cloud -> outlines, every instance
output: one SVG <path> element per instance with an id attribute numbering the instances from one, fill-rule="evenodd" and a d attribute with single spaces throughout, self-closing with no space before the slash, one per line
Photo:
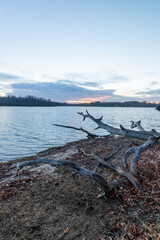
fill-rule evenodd
<path id="1" fill-rule="evenodd" d="M 87 79 L 91 80 L 102 81 L 102 82 L 106 81 L 110 83 L 113 82 L 119 82 L 126 81 L 130 80 L 130 78 L 122 75 L 121 74 L 117 74 L 114 70 L 113 72 L 106 71 L 102 72 L 88 73 L 70 73 L 66 75 L 67 79 L 76 80 L 81 80 L 85 81 Z"/>
<path id="2" fill-rule="evenodd" d="M 122 82 L 131 80 L 129 79 L 131 78 L 124 76 L 120 75 L 116 74 L 118 75 L 113 74 L 109 76 L 107 80 L 107 82 L 113 83 L 118 82 Z"/>
<path id="3" fill-rule="evenodd" d="M 8 95 L 23 96 L 31 95 L 36 97 L 40 97 L 53 100 L 53 101 L 64 102 L 71 101 L 76 102 L 107 101 L 126 101 L 135 100 L 134 98 L 130 97 L 121 96 L 116 94 L 116 90 L 117 86 L 116 83 L 120 84 L 122 82 L 130 80 L 125 76 L 123 76 L 114 72 L 108 74 L 106 73 L 84 74 L 80 74 L 76 73 L 70 74 L 70 78 L 58 79 L 46 76 L 44 81 L 39 82 L 35 80 L 28 79 L 24 77 L 12 74 L 4 73 L 0 73 L 0 79 L 1 87 L 5 82 L 5 85 L 1 91 L 1 95 L 4 94 Z M 109 83 L 114 83 L 113 85 Z"/>
<path id="4" fill-rule="evenodd" d="M 140 101 L 149 101 L 156 102 L 160 102 L 160 89 L 146 89 L 146 90 L 139 92 L 134 93 L 137 95 L 137 99 Z"/>
<path id="5" fill-rule="evenodd" d="M 98 82 L 84 82 L 78 85 L 81 85 L 85 87 L 91 87 L 100 88 L 101 86 L 102 85 Z"/>
<path id="6" fill-rule="evenodd" d="M 101 88 L 101 83 L 99 82 L 91 82 L 89 81 L 83 82 L 68 80 L 59 80 L 58 82 L 61 84 L 66 84 L 74 86 L 80 86 L 78 87 L 88 88 L 93 87 L 98 89 Z"/>
<path id="7" fill-rule="evenodd" d="M 62 102 L 67 101 L 74 101 L 82 99 L 89 99 L 100 100 L 104 99 L 105 100 L 109 97 L 115 96 L 114 95 L 115 90 L 113 89 L 99 90 L 92 90 L 79 86 L 76 84 L 70 81 L 66 80 L 63 80 L 58 82 L 53 83 L 49 82 L 29 83 L 17 83 L 11 84 L 12 92 L 13 95 L 20 96 L 32 95 L 37 97 L 41 97 L 49 99 L 51 99 L 54 101 L 58 101 Z"/>
<path id="8" fill-rule="evenodd" d="M 154 86 L 160 83 L 158 81 L 154 81 L 149 83 L 149 87 Z"/>
<path id="9" fill-rule="evenodd" d="M 22 77 L 16 75 L 5 73 L 0 72 L 0 81 L 11 80 L 22 79 Z"/>
<path id="10" fill-rule="evenodd" d="M 102 71 L 104 72 L 85 73 L 69 73 L 63 76 L 59 77 L 52 76 L 48 74 L 42 75 L 43 78 L 48 79 L 48 82 L 52 80 L 52 82 L 54 81 L 70 83 L 75 83 L 76 85 L 90 88 L 104 89 L 109 84 L 115 84 L 128 81 L 132 80 L 129 77 L 119 74 L 118 75 L 116 71 Z M 66 80 L 61 80 L 64 79 Z"/>
<path id="11" fill-rule="evenodd" d="M 160 89 L 155 89 L 153 90 L 148 90 L 140 92 L 135 93 L 139 95 L 144 95 L 142 96 L 147 95 L 151 95 L 152 96 L 153 94 L 153 97 L 157 96 L 155 95 L 160 96 Z"/>

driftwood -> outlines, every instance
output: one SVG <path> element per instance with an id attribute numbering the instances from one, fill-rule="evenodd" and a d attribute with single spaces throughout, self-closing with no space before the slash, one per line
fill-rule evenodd
<path id="1" fill-rule="evenodd" d="M 132 121 L 129 121 L 132 123 L 130 127 L 132 128 L 132 129 L 137 127 L 139 131 L 147 132 L 147 133 L 149 132 L 145 131 L 146 130 L 142 127 L 141 122 L 140 120 L 136 122 Z M 149 133 L 152 135 L 152 134 L 159 133 L 154 129 L 152 129 Z"/>
<path id="2" fill-rule="evenodd" d="M 113 158 L 113 156 L 119 152 L 122 148 L 121 144 L 118 148 L 106 157 L 105 156 L 104 161 L 108 161 L 109 159 Z M 96 171 L 102 164 L 103 163 L 99 162 L 98 163 L 94 169 L 94 172 L 96 172 Z M 85 152 L 84 153 L 85 155 Z"/>
<path id="3" fill-rule="evenodd" d="M 102 137 L 106 137 L 106 135 L 101 136 L 99 135 L 93 134 L 86 130 L 81 127 L 79 128 L 71 126 L 62 125 L 58 124 L 52 124 L 55 126 L 67 128 L 76 130 L 81 131 L 85 133 L 86 133 L 88 138 L 93 137 L 91 138 Z"/>
<path id="4" fill-rule="evenodd" d="M 82 117 L 83 115 L 83 121 L 87 118 L 91 119 L 94 122 L 99 126 L 94 130 L 101 128 L 107 130 L 110 134 L 114 134 L 126 136 L 138 139 L 144 140 L 148 140 L 149 137 L 154 136 L 155 132 L 155 130 L 149 131 L 136 131 L 124 128 L 121 124 L 120 127 L 121 128 L 116 128 L 102 122 L 103 115 L 102 117 L 97 119 L 90 115 L 88 111 L 86 110 L 87 115 L 82 112 L 78 112 Z"/>
<path id="5" fill-rule="evenodd" d="M 30 166 L 41 163 L 46 164 L 59 165 L 66 166 L 72 168 L 78 173 L 81 175 L 91 178 L 97 181 L 106 193 L 107 192 L 111 192 L 113 188 L 115 188 L 123 183 L 122 182 L 121 180 L 114 181 L 110 183 L 107 182 L 101 175 L 89 170 L 82 167 L 81 167 L 75 163 L 71 161 L 60 160 L 45 158 L 37 158 L 36 160 L 23 162 L 18 165 L 17 170 L 17 176 L 19 172 L 23 167 Z"/>
<path id="6" fill-rule="evenodd" d="M 137 139 L 145 140 L 148 142 L 146 142 L 140 146 L 131 148 L 126 152 L 124 156 L 122 162 L 123 160 L 124 169 L 121 168 L 113 165 L 114 164 L 108 163 L 106 160 L 108 159 L 102 159 L 97 156 L 93 153 L 88 155 L 98 160 L 98 163 L 94 170 L 95 173 L 97 169 L 101 164 L 102 164 L 116 171 L 121 175 L 125 176 L 130 181 L 131 181 L 134 186 L 140 188 L 139 184 L 136 181 L 132 175 L 137 175 L 136 172 L 136 165 L 138 162 L 140 155 L 149 148 L 151 148 L 156 142 L 160 143 L 159 138 L 160 140 L 160 133 L 153 129 L 151 131 L 147 131 L 142 127 L 140 119 L 138 122 L 131 121 L 131 129 L 135 128 L 137 127 L 139 131 L 132 130 L 124 128 L 121 124 L 120 128 L 116 128 L 102 122 L 103 116 L 99 118 L 94 118 L 86 109 L 86 115 L 82 112 L 78 112 L 79 115 L 83 116 L 83 121 L 87 118 L 91 119 L 94 122 L 98 125 L 96 129 L 94 130 L 101 128 L 106 130 L 112 135 L 116 135 L 114 134 L 131 137 Z M 131 160 L 130 173 L 126 170 L 127 161 L 129 156 L 134 153 L 133 159 Z M 73 127 L 69 127 L 78 130 L 82 130 L 82 128 L 78 129 L 77 129 Z M 63 127 L 67 127 L 69 126 L 64 126 L 60 125 Z M 111 154 L 111 158 L 112 156 L 114 154 Z"/>
<path id="7" fill-rule="evenodd" d="M 137 127 L 139 131 L 145 131 L 143 127 L 141 125 L 141 121 L 140 120 L 136 122 L 132 121 L 129 121 L 132 123 L 131 126 L 132 129 Z"/>
<path id="8" fill-rule="evenodd" d="M 97 181 L 106 193 L 107 192 L 111 192 L 113 188 L 116 188 L 120 186 L 124 180 L 124 179 L 115 180 L 110 183 L 107 182 L 104 177 L 94 171 L 91 171 L 78 165 L 72 161 L 59 160 L 46 158 L 37 158 L 36 160 L 23 162 L 18 165 L 17 168 L 17 176 L 21 169 L 27 166 L 31 166 L 37 164 L 48 164 L 66 166 L 72 168 L 78 173 L 81 175 L 91 178 Z M 117 172 L 121 175 L 126 177 L 135 187 L 135 188 L 140 189 L 140 185 L 139 184 L 136 180 L 127 170 L 123 169 L 105 161 L 94 154 L 86 154 L 84 155 L 90 156 L 97 160 L 102 164 Z"/>
<path id="9" fill-rule="evenodd" d="M 107 167 L 115 171 L 121 175 L 126 177 L 135 187 L 136 188 L 140 189 L 140 185 L 139 184 L 136 180 L 127 170 L 115 165 L 111 163 L 106 161 L 106 157 L 105 159 L 103 159 L 93 153 L 89 154 L 86 154 L 83 150 L 83 152 L 85 155 L 93 158 L 106 167 Z"/>
<path id="10" fill-rule="evenodd" d="M 88 114 L 83 114 L 82 112 L 78 112 L 82 117 L 83 115 L 83 121 L 87 118 L 88 118 L 95 122 L 99 126 L 95 129 L 102 128 L 108 131 L 109 133 L 114 134 L 126 136 L 131 137 L 136 139 L 147 140 L 147 142 L 146 142 L 140 146 L 131 148 L 126 152 L 123 158 L 123 163 L 125 168 L 129 156 L 134 153 L 133 159 L 132 159 L 130 168 L 130 172 L 135 175 L 136 175 L 136 165 L 142 152 L 146 151 L 147 149 L 152 147 L 156 142 L 160 143 L 160 133 L 153 129 L 150 131 L 145 131 L 143 127 L 141 125 L 141 121 L 134 123 L 134 121 L 130 121 L 132 122 L 131 128 L 137 127 L 140 131 L 136 131 L 124 128 L 121 124 L 120 127 L 120 129 L 112 127 L 112 126 L 105 124 L 102 121 L 103 115 L 102 117 L 97 119 L 90 115 L 88 111 L 86 109 L 86 113 Z"/>
<path id="11" fill-rule="evenodd" d="M 125 154 L 123 158 L 123 164 L 126 168 L 128 158 L 130 155 L 134 153 L 133 159 L 131 161 L 130 172 L 135 175 L 137 175 L 136 170 L 136 165 L 138 162 L 139 158 L 142 153 L 143 152 L 150 148 L 156 143 L 157 143 L 160 138 L 160 135 L 155 135 L 151 137 L 148 140 L 148 141 L 141 145 L 137 147 L 133 147 L 128 150 Z"/>

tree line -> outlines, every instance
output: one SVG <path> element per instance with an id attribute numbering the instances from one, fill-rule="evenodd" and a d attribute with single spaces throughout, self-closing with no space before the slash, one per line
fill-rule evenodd
<path id="1" fill-rule="evenodd" d="M 32 96 L 28 95 L 30 96 L 23 97 L 9 96 L 4 97 L 0 97 L 0 106 L 54 106 L 85 106 L 90 107 L 88 106 L 105 107 L 155 107 L 158 111 L 159 104 L 150 102 L 142 101 L 144 102 L 135 101 L 117 102 L 101 102 L 99 101 L 88 103 L 75 104 L 63 103 L 52 101 L 49 99 L 40 98 Z"/>
<path id="2" fill-rule="evenodd" d="M 58 102 L 54 102 L 49 99 L 38 98 L 33 96 L 20 97 L 12 96 L 9 96 L 5 97 L 0 97 L 0 106 L 60 106 L 65 105 Z"/>

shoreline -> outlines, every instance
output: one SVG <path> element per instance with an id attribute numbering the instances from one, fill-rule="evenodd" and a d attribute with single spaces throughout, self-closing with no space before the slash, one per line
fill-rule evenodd
<path id="1" fill-rule="evenodd" d="M 59 150 L 64 147 L 67 147 L 69 145 L 80 142 L 81 141 L 85 140 L 88 138 L 84 138 L 82 139 L 69 142 L 66 143 L 66 144 L 58 146 L 46 148 L 46 149 L 32 155 L 30 155 L 14 159 L 14 160 L 5 161 L 1 161 L 0 164 L 10 164 L 25 161 L 36 159 L 37 157 L 45 155 L 44 156 L 46 156 L 48 154 L 50 154 L 50 152 Z"/>

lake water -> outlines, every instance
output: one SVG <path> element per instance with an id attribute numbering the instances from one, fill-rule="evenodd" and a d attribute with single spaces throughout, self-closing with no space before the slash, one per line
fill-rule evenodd
<path id="1" fill-rule="evenodd" d="M 0 107 L 0 161 L 10 161 L 18 158 L 35 154 L 50 147 L 57 146 L 61 146 L 69 142 L 81 139 L 86 137 L 85 133 L 71 129 L 67 129 L 53 126 L 53 123 L 78 127 L 82 127 L 90 132 L 104 135 L 108 132 L 104 130 L 99 130 L 95 131 L 94 129 L 97 125 L 89 119 L 87 119 L 83 122 L 82 116 L 78 115 L 77 112 L 85 112 L 86 107 Z M 154 128 L 158 131 L 160 131 L 160 113 L 153 108 L 140 108 L 98 107 L 88 107 L 87 110 L 97 118 L 103 116 L 103 122 L 118 128 L 120 124 L 129 129 L 131 120 L 137 121 L 142 120 L 142 126 L 147 130 Z"/>

